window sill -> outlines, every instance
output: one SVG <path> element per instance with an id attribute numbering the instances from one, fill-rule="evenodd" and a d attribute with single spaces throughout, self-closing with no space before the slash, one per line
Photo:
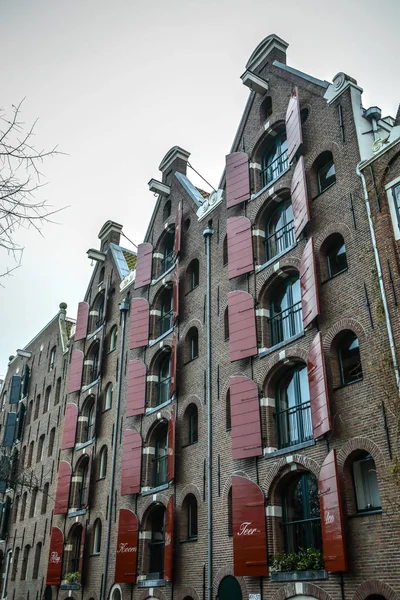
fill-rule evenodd
<path id="1" fill-rule="evenodd" d="M 76 517 L 81 516 L 86 514 L 87 510 L 85 509 L 75 509 L 73 510 L 68 512 L 67 515 L 68 518 L 72 517 Z"/>
<path id="2" fill-rule="evenodd" d="M 195 446 L 198 442 L 198 440 L 195 441 L 181 446 L 182 449 L 187 448 L 193 446 Z"/>
<path id="3" fill-rule="evenodd" d="M 87 447 L 92 444 L 94 440 L 92 439 L 86 442 L 78 444 L 75 445 L 75 450 L 80 450 Z"/>
<path id="4" fill-rule="evenodd" d="M 304 330 L 301 331 L 301 332 L 279 343 L 267 349 L 260 349 L 258 354 L 258 358 L 262 358 L 269 355 L 274 352 L 281 349 L 282 348 L 296 340 L 302 338 L 305 334 Z"/>
<path id="5" fill-rule="evenodd" d="M 96 552 L 94 553 L 90 553 L 90 557 L 96 557 L 100 556 L 100 552 Z"/>
<path id="6" fill-rule="evenodd" d="M 108 407 L 110 408 L 106 408 L 102 411 L 103 413 L 103 414 L 110 411 L 112 407 Z"/>
<path id="7" fill-rule="evenodd" d="M 188 538 L 180 540 L 180 544 L 183 544 L 196 542 L 198 541 L 198 537 L 191 537 L 193 538 Z"/>
<path id="8" fill-rule="evenodd" d="M 280 456 L 286 454 L 290 454 L 301 449 L 313 446 L 316 444 L 316 441 L 313 439 L 296 444 L 267 453 L 264 454 L 264 458 L 267 459 L 274 457 Z"/>
<path id="9" fill-rule="evenodd" d="M 297 245 L 296 241 L 295 243 L 291 245 L 287 248 L 282 251 L 262 265 L 257 266 L 255 270 L 256 274 L 262 271 L 267 268 L 273 264 L 286 254 L 297 246 Z"/>
<path id="10" fill-rule="evenodd" d="M 86 340 L 87 341 L 91 340 L 92 338 L 96 336 L 96 334 L 100 332 L 102 330 L 103 326 L 103 324 L 101 324 L 98 328 L 91 333 L 87 335 Z"/>
<path id="11" fill-rule="evenodd" d="M 336 186 L 336 180 L 335 182 L 326 187 L 325 189 L 320 192 L 313 198 L 312 199 L 313 201 L 320 197 L 322 195 L 328 190 L 331 189 L 335 184 Z"/>
<path id="12" fill-rule="evenodd" d="M 173 327 L 171 327 L 171 328 L 154 340 L 150 340 L 148 346 L 151 347 L 159 342 L 169 335 L 173 332 Z"/>
<path id="13" fill-rule="evenodd" d="M 324 570 L 309 570 L 303 571 L 274 572 L 270 574 L 270 581 L 277 581 L 287 582 L 294 581 L 322 580 L 327 580 L 329 577 L 328 573 Z"/>
<path id="14" fill-rule="evenodd" d="M 157 406 L 152 408 L 146 409 L 145 416 L 153 414 L 158 411 L 172 403 L 172 399 L 169 399 L 169 400 Z"/>
<path id="15" fill-rule="evenodd" d="M 348 515 L 348 519 L 352 519 L 356 518 L 367 517 L 375 515 L 381 515 L 383 511 L 382 511 L 381 507 L 380 509 L 374 509 L 362 511 L 359 512 L 351 515 Z"/>
<path id="16" fill-rule="evenodd" d="M 258 192 L 250 197 L 250 201 L 256 200 L 257 198 L 270 188 L 274 186 L 274 184 L 278 181 L 289 171 L 291 167 L 289 165 L 285 170 L 280 173 L 276 178 L 271 181 Z"/>
<path id="17" fill-rule="evenodd" d="M 174 270 L 175 266 L 175 262 L 174 264 L 157 278 L 153 280 L 152 280 L 150 285 L 153 286 L 155 285 L 163 279 L 167 275 Z"/>
<path id="18" fill-rule="evenodd" d="M 97 384 L 98 384 L 99 380 L 99 377 L 96 377 L 98 378 L 89 384 L 81 388 L 81 389 L 80 393 L 84 393 L 89 390 Z"/>
<path id="19" fill-rule="evenodd" d="M 333 391 L 341 390 L 360 382 L 363 381 L 363 378 L 361 378 L 345 384 L 341 384 L 341 385 L 334 388 L 333 387 Z"/>
<path id="20" fill-rule="evenodd" d="M 111 349 L 107 352 L 107 355 L 112 354 L 114 351 L 115 353 L 116 347 L 115 347 Z"/>
<path id="21" fill-rule="evenodd" d="M 96 482 L 102 481 L 106 479 L 106 476 L 103 476 L 98 478 L 97 477 Z"/>
<path id="22" fill-rule="evenodd" d="M 187 292 L 186 291 L 185 296 L 187 296 L 192 292 L 199 287 L 199 284 L 198 284 L 192 288 Z"/>
<path id="23" fill-rule="evenodd" d="M 348 267 L 346 267 L 346 268 L 342 270 L 334 275 L 323 281 L 320 283 L 323 285 L 334 279 L 340 275 L 348 271 Z"/>
<path id="24" fill-rule="evenodd" d="M 139 588 L 144 588 L 161 587 L 166 585 L 166 581 L 163 579 L 149 580 L 146 579 L 142 580 L 137 580 L 136 586 Z"/>
<path id="25" fill-rule="evenodd" d="M 185 366 L 193 362 L 197 359 L 199 358 L 199 356 L 195 356 L 197 357 L 192 358 L 185 362 L 184 363 L 183 367 L 184 366 Z"/>
<path id="26" fill-rule="evenodd" d="M 156 494 L 161 491 L 163 491 L 169 488 L 169 484 L 167 483 L 165 483 L 156 487 L 151 488 L 147 490 L 141 491 L 141 495 L 144 496 L 153 495 L 151 494 Z"/>

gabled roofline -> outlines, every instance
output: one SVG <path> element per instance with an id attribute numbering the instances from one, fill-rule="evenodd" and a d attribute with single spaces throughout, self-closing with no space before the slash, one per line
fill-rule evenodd
<path id="1" fill-rule="evenodd" d="M 303 79 L 309 82 L 319 86 L 325 89 L 329 87 L 330 83 L 326 81 L 315 78 L 299 70 L 289 66 L 274 59 L 272 65 L 276 67 L 286 71 Z"/>

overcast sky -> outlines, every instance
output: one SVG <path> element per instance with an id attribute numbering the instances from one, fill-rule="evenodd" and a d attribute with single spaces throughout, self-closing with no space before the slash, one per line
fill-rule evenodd
<path id="1" fill-rule="evenodd" d="M 217 185 L 248 95 L 239 78 L 252 51 L 264 37 L 274 32 L 289 43 L 287 64 L 327 81 L 341 70 L 355 78 L 364 89 L 363 106 L 380 105 L 384 115 L 395 115 L 400 97 L 400 79 L 398 75 L 398 25 L 400 18 L 400 0 L 289 0 L 279 2 L 268 0 L 151 0 L 0 0 L 0 52 L 1 58 L 0 105 L 7 109 L 25 97 L 23 117 L 28 124 L 39 117 L 35 141 L 40 148 L 57 145 L 68 155 L 50 159 L 42 167 L 49 185 L 40 194 L 56 208 L 70 206 L 58 216 L 59 225 L 46 225 L 42 238 L 31 231 L 20 231 L 17 238 L 26 246 L 22 266 L 0 287 L 0 375 L 6 372 L 8 356 L 24 346 L 57 312 L 60 301 L 68 302 L 68 315 L 76 318 L 77 303 L 82 299 L 92 271 L 86 252 L 89 247 L 98 247 L 97 233 L 107 219 L 123 223 L 125 234 L 136 243 L 142 241 L 156 198 L 148 191 L 147 183 L 151 177 L 159 178 L 158 166 L 165 153 L 176 144 L 191 152 L 190 162 L 210 183 Z M 0 269 L 10 262 L 0 253 Z"/>

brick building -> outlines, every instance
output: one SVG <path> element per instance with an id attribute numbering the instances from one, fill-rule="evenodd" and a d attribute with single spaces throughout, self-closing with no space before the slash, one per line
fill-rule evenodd
<path id="1" fill-rule="evenodd" d="M 243 599 L 393 600 L 400 598 L 398 497 L 399 341 L 400 118 L 382 117 L 377 107 L 361 108 L 362 90 L 354 79 L 340 72 L 330 84 L 286 65 L 287 43 L 273 35 L 263 40 L 250 57 L 241 81 L 251 90 L 218 190 L 208 194 L 193 185 L 187 175 L 188 152 L 175 145 L 158 166 L 162 176 L 148 183 L 158 199 L 143 243 L 135 253 L 120 246 L 121 226 L 109 220 L 100 231 L 101 249 L 87 251 L 96 264 L 69 343 L 61 336 L 56 370 L 61 374 L 61 405 L 46 403 L 46 427 L 36 395 L 46 398 L 49 374 L 35 363 L 50 325 L 10 365 L 2 396 L 5 453 L 13 469 L 5 485 L 2 527 L 3 597 L 90 600 L 158 599 L 162 600 Z M 15 481 L 15 469 L 21 474 L 23 464 L 38 478 L 51 467 L 50 493 L 45 512 L 24 524 L 19 488 L 30 500 L 42 484 L 26 489 Z M 53 452 L 29 468 L 30 447 L 57 421 Z M 15 428 L 15 414 L 23 409 L 39 423 Z M 31 368 L 30 390 L 16 377 L 26 366 Z M 68 331 L 63 307 L 56 321 Z"/>

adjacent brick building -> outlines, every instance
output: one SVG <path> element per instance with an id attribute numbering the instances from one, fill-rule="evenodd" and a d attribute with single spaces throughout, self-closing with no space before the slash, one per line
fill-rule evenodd
<path id="1" fill-rule="evenodd" d="M 354 79 L 341 72 L 329 84 L 286 65 L 287 43 L 273 35 L 263 40 L 250 57 L 241 80 L 251 91 L 218 189 L 209 194 L 193 186 L 187 175 L 188 152 L 175 145 L 160 162 L 161 180 L 151 179 L 148 187 L 159 196 L 143 244 L 134 252 L 120 245 L 121 226 L 109 220 L 100 231 L 101 249 L 87 251 L 96 264 L 68 344 L 60 332 L 53 368 L 61 379 L 57 404 L 46 388 L 59 380 L 36 362 L 56 327 L 69 334 L 64 309 L 10 365 L 2 393 L 5 463 L 2 525 L 3 597 L 90 600 L 152 599 L 170 600 L 303 598 L 369 600 L 400 598 L 400 576 L 398 497 L 399 344 L 400 118 L 382 117 L 378 108 L 362 109 L 360 88 Z M 43 483 L 50 485 L 46 509 L 26 524 L 18 515 L 35 493 L 44 496 Z M 31 466 L 37 443 L 56 426 L 53 452 L 38 453 L 37 466 Z M 19 429 L 16 416 L 25 410 L 32 421 Z M 25 375 L 29 366 L 32 380 L 27 390 L 16 369 Z M 23 465 L 35 485 L 20 481 Z M 49 399 L 43 419 L 38 394 Z"/>

